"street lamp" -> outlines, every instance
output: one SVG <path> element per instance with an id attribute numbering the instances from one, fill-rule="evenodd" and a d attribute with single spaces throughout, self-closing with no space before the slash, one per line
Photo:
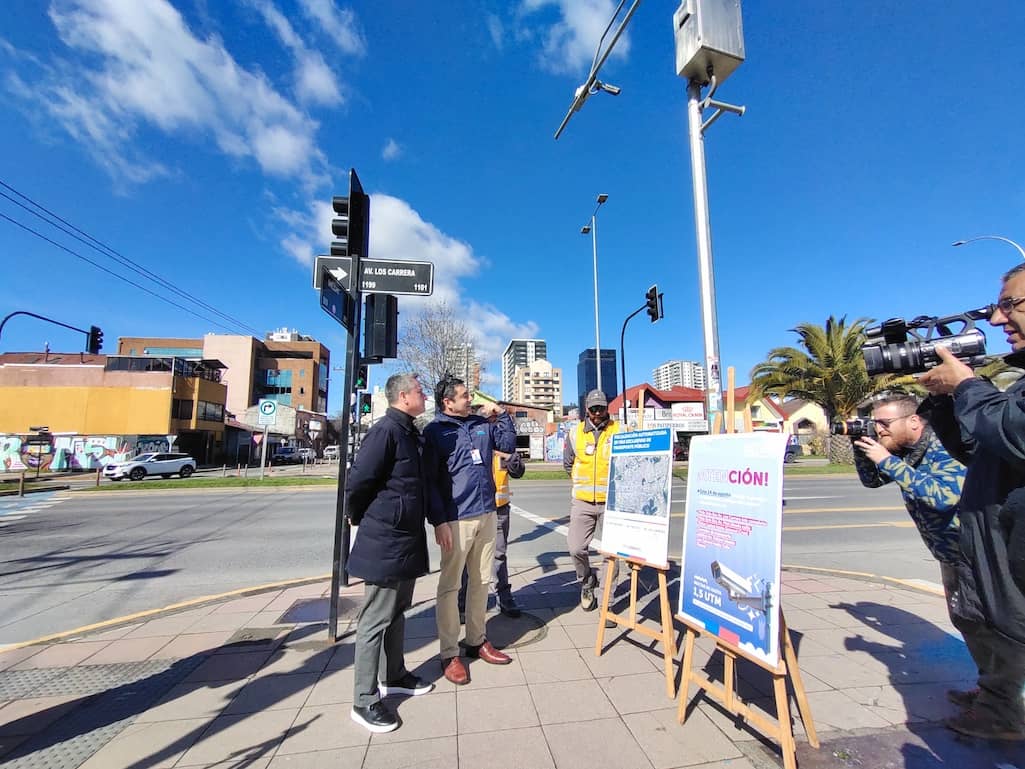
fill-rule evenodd
<path id="1" fill-rule="evenodd" d="M 601 367 L 601 353 L 599 323 L 599 303 L 596 228 L 596 216 L 599 209 L 608 199 L 608 194 L 601 193 L 597 197 L 596 207 L 590 218 L 590 224 L 585 224 L 581 229 L 581 233 L 587 235 L 589 232 L 592 236 L 593 261 L 594 295 L 596 353 L 596 389 L 602 390 Z"/>
<path id="2" fill-rule="evenodd" d="M 964 240 L 959 240 L 954 242 L 952 246 L 958 247 L 978 240 L 987 239 L 1002 241 L 1011 245 L 1020 253 L 1023 259 L 1025 259 L 1025 248 L 1024 248 L 1016 242 L 1006 237 L 995 235 L 983 235 Z"/>

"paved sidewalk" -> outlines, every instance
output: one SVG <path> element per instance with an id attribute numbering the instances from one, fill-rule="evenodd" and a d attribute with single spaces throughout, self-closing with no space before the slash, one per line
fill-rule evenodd
<path id="1" fill-rule="evenodd" d="M 469 665 L 472 683 L 458 689 L 440 677 L 434 614 L 435 574 L 419 581 L 407 624 L 407 664 L 416 673 L 438 683 L 433 693 L 415 698 L 390 698 L 404 724 L 397 732 L 372 736 L 350 720 L 353 650 L 351 635 L 334 645 L 326 643 L 327 583 L 318 583 L 222 601 L 55 644 L 31 646 L 0 653 L 0 764 L 11 769 L 135 769 L 173 767 L 249 767 L 253 769 L 374 769 L 386 767 L 615 769 L 687 767 L 745 769 L 782 766 L 774 745 L 734 722 L 710 701 L 696 696 L 686 725 L 676 723 L 676 703 L 665 696 L 661 653 L 647 638 L 608 630 L 604 655 L 594 655 L 597 613 L 582 613 L 568 562 L 525 570 L 514 576 L 516 596 L 526 613 L 518 620 L 491 615 L 488 636 L 514 656 L 514 664 L 495 668 L 475 659 Z M 824 767 L 936 767 L 1025 769 L 1025 743 L 994 745 L 954 737 L 939 722 L 955 710 L 944 698 L 946 688 L 970 688 L 974 675 L 965 648 L 948 623 L 942 598 L 893 586 L 830 576 L 785 572 L 784 602 L 822 747 L 815 751 L 806 744 L 800 722 L 796 724 L 801 769 Z M 771 710 L 771 679 L 754 665 L 740 664 L 738 690 L 747 701 Z M 343 592 L 341 629 L 352 629 L 363 590 L 358 583 Z M 703 640 L 698 663 L 721 681 L 722 660 Z"/>

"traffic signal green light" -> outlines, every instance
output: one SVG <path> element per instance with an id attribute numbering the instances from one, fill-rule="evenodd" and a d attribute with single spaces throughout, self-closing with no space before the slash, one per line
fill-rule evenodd
<path id="1" fill-rule="evenodd" d="M 360 396 L 360 415 L 369 415 L 372 411 L 372 394 L 367 393 Z"/>
<path id="2" fill-rule="evenodd" d="M 367 388 L 368 378 L 368 365 L 364 364 L 358 366 L 357 374 L 354 386 L 354 389 L 359 390 L 364 390 Z"/>

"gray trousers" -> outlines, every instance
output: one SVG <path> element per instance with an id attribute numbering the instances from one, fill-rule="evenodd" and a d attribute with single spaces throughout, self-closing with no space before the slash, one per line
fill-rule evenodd
<path id="1" fill-rule="evenodd" d="M 366 707 L 380 700 L 378 681 L 393 682 L 399 680 L 408 672 L 404 662 L 404 641 L 405 611 L 411 606 L 415 579 L 382 584 L 365 584 L 364 603 L 358 616 L 355 641 L 354 684 L 354 704 L 358 707 Z M 383 667 L 384 677 L 378 679 Z"/>
<path id="2" fill-rule="evenodd" d="M 577 579 L 582 581 L 592 574 L 588 550 L 597 528 L 602 520 L 605 509 L 605 503 L 590 503 L 571 496 L 570 519 L 567 536 L 569 553 L 573 561 Z M 619 574 L 619 561 L 615 562 L 612 581 L 617 583 Z"/>

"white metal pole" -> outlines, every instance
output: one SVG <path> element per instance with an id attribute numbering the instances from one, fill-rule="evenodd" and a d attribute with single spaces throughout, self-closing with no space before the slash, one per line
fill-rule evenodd
<path id="1" fill-rule="evenodd" d="M 688 84 L 688 114 L 689 140 L 692 164 L 692 179 L 695 223 L 699 276 L 700 302 L 707 378 L 706 401 L 706 416 L 711 430 L 715 414 L 722 410 L 722 383 L 721 379 L 711 235 L 702 126 L 701 95 L 701 84 L 692 79 Z"/>
<path id="2" fill-rule="evenodd" d="M 596 211 L 591 218 L 591 226 L 593 254 L 594 298 L 595 324 L 596 354 L 596 388 L 602 391 L 601 353 L 599 322 L 599 303 L 598 280 L 597 248 L 596 233 Z"/>
<path id="3" fill-rule="evenodd" d="M 261 444 L 261 455 L 259 479 L 262 480 L 264 476 L 264 467 L 266 463 L 266 459 L 268 436 L 269 426 L 264 424 L 263 438 Z"/>
<path id="4" fill-rule="evenodd" d="M 1021 255 L 1024 260 L 1025 258 L 1025 248 L 1012 239 L 1003 236 L 993 235 L 984 235 L 956 242 L 951 245 L 957 246 L 964 245 L 976 241 L 986 239 L 1002 241 L 1014 247 Z"/>

